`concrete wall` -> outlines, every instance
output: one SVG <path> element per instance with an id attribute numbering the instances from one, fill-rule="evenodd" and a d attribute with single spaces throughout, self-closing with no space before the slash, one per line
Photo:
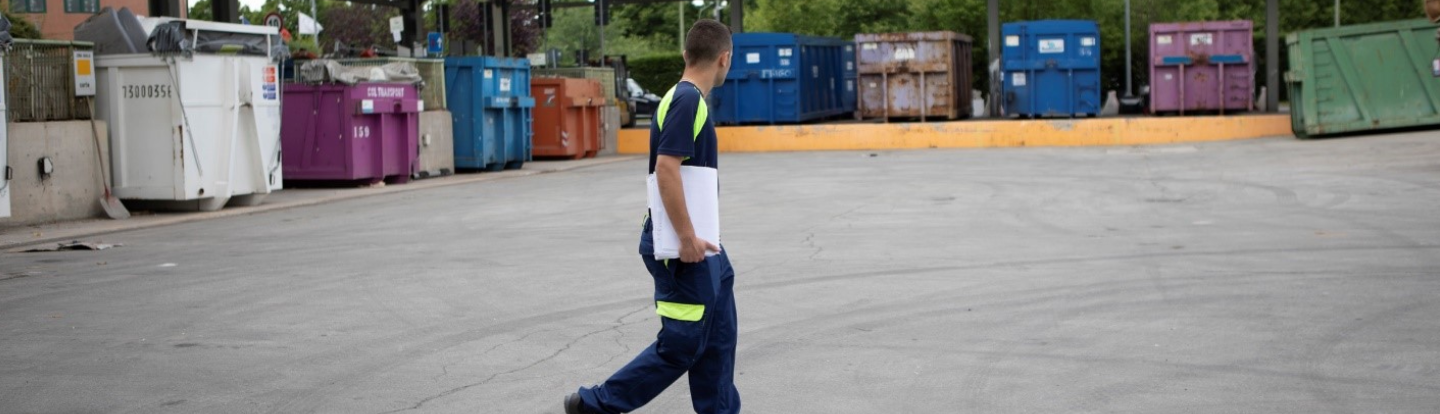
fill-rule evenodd
<path id="1" fill-rule="evenodd" d="M 61 121 L 40 123 L 8 123 L 8 163 L 14 170 L 14 179 L 10 182 L 12 217 L 0 219 L 0 228 L 104 216 L 98 200 L 103 194 L 95 152 L 96 145 L 90 121 Z M 42 178 L 37 161 L 48 156 L 55 168 L 50 176 Z M 109 174 L 108 140 L 101 139 L 101 154 L 105 161 L 104 171 Z M 104 121 L 94 121 L 100 137 L 106 137 L 108 133 Z"/>

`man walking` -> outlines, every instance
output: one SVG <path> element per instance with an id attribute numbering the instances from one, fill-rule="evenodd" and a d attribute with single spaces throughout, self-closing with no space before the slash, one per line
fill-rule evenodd
<path id="1" fill-rule="evenodd" d="M 651 401 L 687 372 L 693 406 L 697 413 L 738 413 L 742 402 L 733 383 L 737 328 L 733 289 L 734 272 L 726 254 L 719 246 L 718 231 L 717 137 L 713 123 L 709 121 L 705 97 L 724 81 L 731 63 L 732 46 L 730 29 L 714 20 L 699 20 L 686 35 L 684 55 L 686 66 L 682 78 L 664 97 L 652 119 L 649 164 L 651 201 L 639 247 L 641 257 L 654 280 L 656 309 L 663 325 L 656 341 L 601 385 L 581 389 L 564 400 L 566 414 L 610 414 L 631 412 Z"/>

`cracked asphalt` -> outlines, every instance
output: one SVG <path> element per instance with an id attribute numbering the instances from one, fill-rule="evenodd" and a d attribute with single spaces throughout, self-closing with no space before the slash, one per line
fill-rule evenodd
<path id="1" fill-rule="evenodd" d="M 721 155 L 724 244 L 736 265 L 740 335 L 737 381 L 748 413 L 1157 412 L 1432 413 L 1440 404 L 1440 139 L 1431 131 L 1311 141 L 1280 138 L 1178 146 L 743 154 Z M 88 240 L 125 244 L 99 252 L 0 253 L 0 413 L 559 413 L 561 397 L 580 385 L 601 381 L 652 340 L 659 325 L 650 300 L 650 280 L 635 252 L 643 203 L 644 160 L 634 160 L 571 171 L 377 196 L 280 211 L 111 234 Z M 675 386 L 642 412 L 689 412 L 687 387 Z"/>

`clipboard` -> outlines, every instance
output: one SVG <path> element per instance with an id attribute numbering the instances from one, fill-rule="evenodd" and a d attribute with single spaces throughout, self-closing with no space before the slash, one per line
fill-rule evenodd
<path id="1" fill-rule="evenodd" d="M 692 226 L 697 236 L 717 246 L 721 246 L 720 239 L 718 195 L 718 170 L 714 168 L 687 166 L 680 166 L 680 173 L 687 208 Z M 652 240 L 655 259 L 679 259 L 680 241 L 666 210 L 659 191 L 658 180 L 655 174 L 650 174 L 647 178 L 647 202 L 652 223 Z M 706 257 L 712 256 L 719 253 L 706 251 Z"/>

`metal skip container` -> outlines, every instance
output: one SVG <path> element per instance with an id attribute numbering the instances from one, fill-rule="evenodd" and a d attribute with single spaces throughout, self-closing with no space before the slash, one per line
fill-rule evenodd
<path id="1" fill-rule="evenodd" d="M 628 100 L 621 98 L 628 95 L 626 86 L 626 79 L 613 67 L 568 67 L 566 68 L 533 68 L 533 77 L 548 77 L 581 78 L 591 79 L 600 82 L 609 105 L 620 107 L 621 125 L 633 125 L 635 112 L 629 106 Z"/>
<path id="2" fill-rule="evenodd" d="M 1026 117 L 1065 117 L 1096 116 L 1101 109 L 1100 60 L 1101 47 L 1098 25 L 1093 21 L 1071 20 L 1047 20 L 1002 24 L 1002 89 L 1005 114 Z"/>
<path id="3" fill-rule="evenodd" d="M 563 157 L 577 159 L 596 156 L 600 150 L 602 129 L 601 109 L 606 101 L 601 84 L 595 80 L 566 78 L 534 78 L 531 87 L 537 101 L 533 112 L 535 120 L 532 145 L 534 157 Z"/>
<path id="4" fill-rule="evenodd" d="M 456 169 L 499 171 L 503 169 L 517 169 L 531 159 L 532 111 L 535 101 L 530 92 L 530 65 L 527 59 L 487 57 L 448 57 L 445 66 L 447 102 L 452 113 Z"/>
<path id="5" fill-rule="evenodd" d="M 419 126 L 418 121 L 422 105 L 414 85 L 397 83 L 359 83 L 354 85 L 334 84 L 287 84 L 284 102 L 286 120 L 282 129 L 283 146 L 285 150 L 284 165 L 286 179 L 298 181 L 338 181 L 407 183 L 416 171 Z"/>
<path id="6" fill-rule="evenodd" d="M 1226 112 L 1247 111 L 1252 109 L 1254 92 L 1253 23 L 1246 20 L 1182 23 L 1159 23 L 1150 25 L 1150 79 L 1150 113 L 1183 113 L 1187 111 L 1213 111 Z"/>
<path id="7" fill-rule="evenodd" d="M 789 33 L 743 33 L 732 35 L 734 54 L 726 82 L 711 92 L 712 118 L 717 124 L 759 124 L 800 123 L 854 112 L 853 82 L 846 93 L 847 74 L 847 63 L 853 72 L 853 57 L 847 60 L 847 48 L 853 56 L 853 43 L 842 39 L 806 36 Z"/>
<path id="8" fill-rule="evenodd" d="M 419 94 L 420 99 L 424 101 L 425 111 L 447 110 L 445 84 L 444 59 L 382 57 L 384 58 L 365 58 L 337 59 L 339 63 L 346 66 L 363 67 L 379 67 L 383 65 L 394 63 L 409 63 L 416 68 L 423 81 Z"/>
<path id="9" fill-rule="evenodd" d="M 967 117 L 971 114 L 971 50 L 973 42 L 970 36 L 946 31 L 934 32 L 874 34 L 858 34 L 856 38 L 859 92 L 858 109 L 861 118 L 910 118 L 914 119 L 937 118 L 953 119 Z"/>
<path id="10" fill-rule="evenodd" d="M 1300 137 L 1405 127 L 1440 126 L 1440 51 L 1435 38 L 1437 25 L 1421 19 L 1300 31 L 1289 35 L 1286 39 L 1290 68 L 1285 77 L 1290 94 L 1292 130 Z"/>
<path id="11" fill-rule="evenodd" d="M 257 205 L 268 194 L 281 188 L 283 177 L 280 156 L 280 95 L 277 68 L 270 55 L 270 48 L 278 39 L 278 29 L 274 27 L 177 20 L 162 23 L 187 39 L 200 39 L 191 53 L 159 54 L 114 54 L 97 56 L 97 117 L 109 123 L 114 193 L 120 199 L 163 202 L 169 207 L 215 210 L 228 204 Z M 217 50 L 228 54 L 211 54 Z"/>
<path id="12" fill-rule="evenodd" d="M 454 170 L 454 149 L 452 115 L 447 110 L 445 79 L 445 59 L 383 57 L 381 58 L 366 58 L 338 59 L 337 62 L 344 66 L 373 68 L 395 63 L 405 63 L 414 66 L 423 82 L 419 87 L 419 96 L 423 104 L 423 111 L 419 117 L 419 155 L 413 175 L 416 179 L 452 175 Z"/>

